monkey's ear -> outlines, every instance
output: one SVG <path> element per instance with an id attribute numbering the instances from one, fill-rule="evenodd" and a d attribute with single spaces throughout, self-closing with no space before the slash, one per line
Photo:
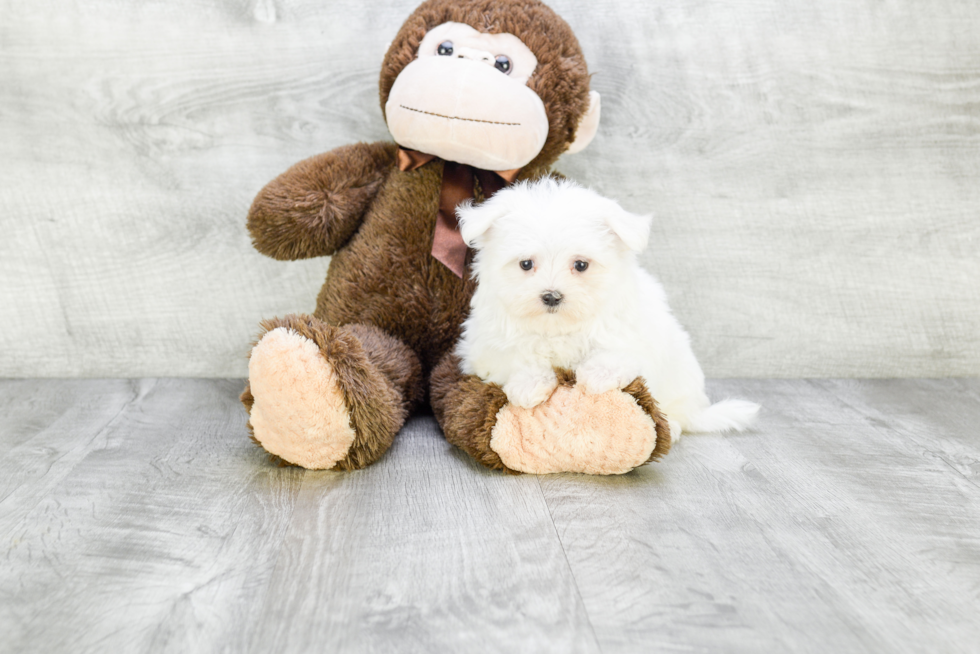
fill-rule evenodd
<path id="1" fill-rule="evenodd" d="M 606 222 L 612 232 L 621 239 L 628 249 L 637 252 L 644 250 L 648 242 L 651 228 L 652 216 L 633 214 L 624 210 L 616 203 L 606 216 Z"/>
<path id="2" fill-rule="evenodd" d="M 470 247 L 479 248 L 482 235 L 488 230 L 497 219 L 505 215 L 508 211 L 508 207 L 503 203 L 492 198 L 479 205 L 474 205 L 471 200 L 466 201 L 457 206 L 456 213 L 460 226 L 460 231 L 463 241 Z"/>
<path id="3" fill-rule="evenodd" d="M 569 146 L 565 152 L 572 154 L 579 152 L 587 147 L 591 142 L 596 134 L 599 124 L 601 109 L 600 94 L 594 90 L 589 92 L 590 104 L 586 113 L 582 118 L 576 130 L 575 139 Z"/>

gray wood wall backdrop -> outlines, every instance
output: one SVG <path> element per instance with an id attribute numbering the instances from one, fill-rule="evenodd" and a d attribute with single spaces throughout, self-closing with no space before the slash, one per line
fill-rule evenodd
<path id="1" fill-rule="evenodd" d="M 657 220 L 645 264 L 665 282 L 675 311 L 689 329 L 706 371 L 711 376 L 932 376 L 980 374 L 980 5 L 974 0 L 743 0 L 552 1 L 577 32 L 603 100 L 603 127 L 590 149 L 560 161 L 559 169 Z M 245 354 L 261 317 L 312 309 L 328 260 L 276 263 L 252 251 L 243 221 L 251 199 L 263 184 L 297 160 L 343 144 L 388 138 L 377 102 L 377 74 L 386 45 L 415 4 L 414 0 L 88 0 L 0 0 L 0 376 L 244 376 Z"/>

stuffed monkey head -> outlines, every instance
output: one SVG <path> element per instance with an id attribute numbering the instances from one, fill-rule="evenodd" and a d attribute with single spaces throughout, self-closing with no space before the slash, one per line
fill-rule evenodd
<path id="1" fill-rule="evenodd" d="M 398 145 L 487 170 L 546 169 L 564 152 L 577 152 L 590 143 L 598 127 L 600 105 L 598 93 L 589 91 L 589 74 L 578 42 L 568 25 L 539 0 L 428 0 L 418 7 L 401 28 L 385 56 L 380 81 L 381 103 L 389 129 Z"/>

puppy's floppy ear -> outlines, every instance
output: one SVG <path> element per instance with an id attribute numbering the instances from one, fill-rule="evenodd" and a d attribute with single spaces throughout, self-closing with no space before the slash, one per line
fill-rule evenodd
<path id="1" fill-rule="evenodd" d="M 617 235 L 629 249 L 635 252 L 641 252 L 647 246 L 651 228 L 652 216 L 633 214 L 624 210 L 617 203 L 613 203 L 607 210 L 606 219 L 607 224 L 613 233 Z"/>
<path id="2" fill-rule="evenodd" d="M 456 213 L 460 226 L 460 232 L 464 242 L 471 247 L 480 247 L 480 238 L 492 225 L 497 219 L 507 214 L 507 206 L 492 198 L 478 205 L 474 205 L 472 201 L 468 200 L 457 206 Z"/>

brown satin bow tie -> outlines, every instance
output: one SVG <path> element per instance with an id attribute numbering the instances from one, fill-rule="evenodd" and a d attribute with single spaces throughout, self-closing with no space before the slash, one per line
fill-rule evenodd
<path id="1" fill-rule="evenodd" d="M 464 277 L 467 247 L 461 236 L 455 212 L 457 206 L 465 200 L 474 198 L 474 177 L 479 181 L 484 197 L 488 198 L 515 180 L 520 169 L 501 171 L 489 171 L 454 162 L 445 161 L 439 206 L 436 218 L 435 231 L 431 253 L 433 257 L 445 265 L 460 278 Z M 398 167 L 402 172 L 412 171 L 435 159 L 435 155 L 399 148 L 398 155 Z"/>

